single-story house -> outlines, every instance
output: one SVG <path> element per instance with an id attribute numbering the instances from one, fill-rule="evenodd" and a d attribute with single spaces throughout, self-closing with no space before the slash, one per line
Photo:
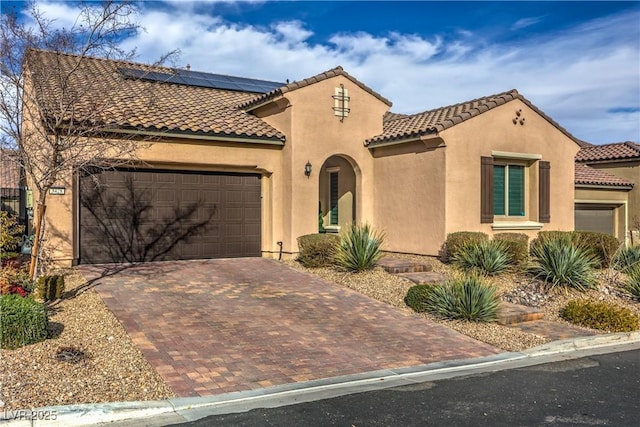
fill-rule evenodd
<path id="1" fill-rule="evenodd" d="M 631 237 L 630 233 L 634 232 L 634 242 L 640 241 L 637 235 L 640 230 L 640 165 L 640 145 L 635 142 L 626 142 L 598 145 L 582 143 L 581 148 L 576 157 L 575 227 L 581 230 L 598 231 L 612 234 L 623 240 Z"/>
<path id="2" fill-rule="evenodd" d="M 70 172 L 55 185 L 66 190 L 49 196 L 47 212 L 47 242 L 55 249 L 55 258 L 68 264 L 140 260 L 293 255 L 298 251 L 297 237 L 319 231 L 338 232 L 353 222 L 367 222 L 386 234 L 384 250 L 437 256 L 448 233 L 458 231 L 521 232 L 533 237 L 541 230 L 574 230 L 575 160 L 582 143 L 514 89 L 508 91 L 413 114 L 391 113 L 391 102 L 339 67 L 300 81 L 282 83 L 87 57 L 69 80 L 80 106 L 100 100 L 101 116 L 91 116 L 101 127 L 100 138 L 153 140 L 152 144 L 141 144 L 136 168 L 98 170 L 90 175 Z M 50 67 L 71 67 L 79 62 L 75 56 L 45 51 L 30 51 L 27 78 L 40 84 Z M 26 126 L 39 126 L 27 119 Z"/>

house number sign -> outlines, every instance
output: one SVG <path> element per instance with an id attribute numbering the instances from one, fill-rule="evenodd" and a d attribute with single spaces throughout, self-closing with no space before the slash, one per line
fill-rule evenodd
<path id="1" fill-rule="evenodd" d="M 63 187 L 54 187 L 49 189 L 49 194 L 52 195 L 64 195 L 65 193 L 65 188 Z"/>

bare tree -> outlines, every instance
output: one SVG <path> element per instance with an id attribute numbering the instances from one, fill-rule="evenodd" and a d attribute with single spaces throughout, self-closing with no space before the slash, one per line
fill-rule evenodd
<path id="1" fill-rule="evenodd" d="M 34 191 L 34 238 L 30 268 L 30 276 L 35 277 L 40 258 L 45 227 L 45 215 L 49 191 L 59 182 L 69 180 L 73 173 L 136 162 L 136 153 L 145 142 L 138 137 L 113 136 L 110 130 L 119 125 L 113 121 L 113 107 L 122 105 L 127 94 L 112 85 L 123 83 L 116 79 L 104 79 L 87 65 L 96 57 L 129 61 L 134 55 L 136 50 L 122 50 L 120 43 L 124 38 L 141 28 L 135 20 L 137 11 L 134 3 L 123 1 L 105 1 L 100 3 L 81 4 L 75 23 L 70 28 L 57 28 L 55 22 L 46 18 L 34 2 L 29 6 L 26 20 L 19 18 L 17 13 L 4 13 L 0 19 L 1 55 L 0 100 L 0 147 L 16 150 L 30 186 Z M 148 92 L 138 105 L 149 106 L 153 104 L 153 95 Z M 162 57 L 165 61 L 176 51 Z"/>

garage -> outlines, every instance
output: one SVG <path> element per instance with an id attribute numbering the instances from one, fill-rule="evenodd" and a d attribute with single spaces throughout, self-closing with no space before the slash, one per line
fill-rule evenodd
<path id="1" fill-rule="evenodd" d="M 603 205 L 588 205 L 576 205 L 575 212 L 575 230 L 584 231 L 591 231 L 609 234 L 615 236 L 615 206 Z"/>
<path id="2" fill-rule="evenodd" d="M 79 182 L 79 264 L 153 261 L 261 256 L 261 176 L 256 174 L 216 173 L 164 170 L 107 170 L 80 177 Z"/>

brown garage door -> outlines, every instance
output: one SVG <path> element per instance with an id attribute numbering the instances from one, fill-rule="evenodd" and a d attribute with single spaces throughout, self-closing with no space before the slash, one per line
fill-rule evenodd
<path id="1" fill-rule="evenodd" d="M 600 232 L 612 235 L 615 235 L 614 208 L 610 206 L 586 205 L 577 205 L 575 211 L 575 230 Z"/>
<path id="2" fill-rule="evenodd" d="M 177 171 L 119 170 L 102 172 L 80 178 L 80 216 L 79 263 L 139 262 L 165 260 L 261 256 L 261 194 L 260 175 Z"/>

